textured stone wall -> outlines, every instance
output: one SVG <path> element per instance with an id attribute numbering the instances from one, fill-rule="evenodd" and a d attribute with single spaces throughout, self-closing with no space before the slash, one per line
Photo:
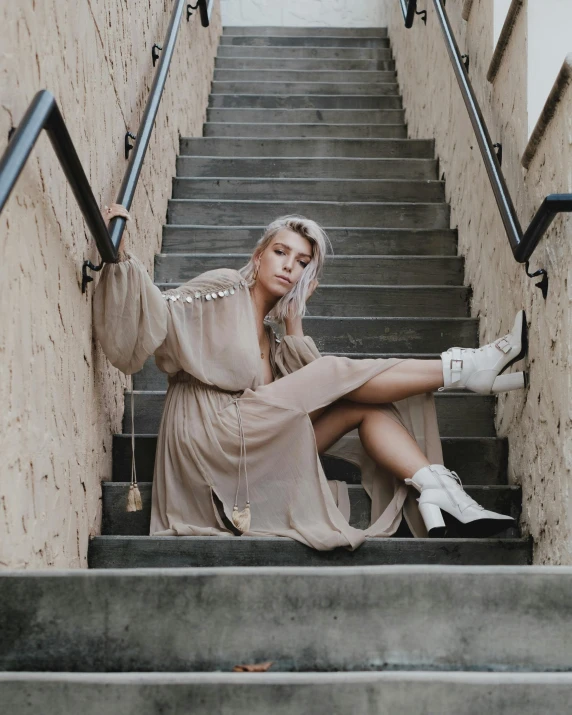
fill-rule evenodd
<path id="1" fill-rule="evenodd" d="M 557 218 L 532 257 L 531 268 L 545 267 L 551 276 L 547 302 L 519 264 L 514 261 L 458 86 L 454 77 L 432 3 L 428 3 L 428 24 L 416 21 L 413 30 L 405 30 L 398 2 L 391 8 L 389 26 L 411 138 L 435 138 L 441 172 L 446 180 L 446 195 L 451 204 L 451 225 L 459 229 L 459 249 L 466 259 L 466 282 L 473 286 L 472 315 L 480 318 L 480 338 L 488 342 L 509 329 L 516 310 L 525 307 L 531 327 L 528 366 L 531 384 L 528 391 L 509 393 L 499 398 L 497 414 L 498 432 L 509 437 L 510 449 L 509 477 L 512 483 L 522 484 L 524 497 L 523 529 L 534 537 L 536 563 L 572 564 L 572 506 L 568 495 L 572 478 L 572 346 L 571 323 L 572 280 L 572 217 L 565 214 Z M 527 38 L 526 7 L 520 12 L 493 85 L 485 80 L 493 49 L 493 0 L 475 0 L 467 23 L 461 19 L 461 2 L 448 2 L 446 7 L 461 51 L 470 55 L 470 77 L 494 141 L 502 141 L 504 174 L 522 224 L 526 227 L 545 195 L 572 191 L 572 91 L 566 89 L 527 172 L 520 163 L 527 143 Z"/>
<path id="2" fill-rule="evenodd" d="M 292 0 L 288 2 L 280 2 L 276 0 L 221 0 L 221 11 L 224 25 L 239 26 L 267 25 L 274 26 L 359 27 L 378 27 L 386 25 L 388 5 L 399 0 Z"/>
<path id="3" fill-rule="evenodd" d="M 84 567 L 89 536 L 98 532 L 100 524 L 100 481 L 111 477 L 112 434 L 120 429 L 126 379 L 107 362 L 93 336 L 91 304 L 97 277 L 84 296 L 81 292 L 81 266 L 86 258 L 97 264 L 100 258 L 45 133 L 39 140 L 0 219 L 0 405 L 0 455 L 0 568 Z M 154 75 L 150 46 L 163 42 L 173 4 L 172 0 L 45 0 L 0 5 L 0 152 L 4 152 L 10 128 L 17 125 L 37 90 L 48 89 L 55 95 L 100 206 L 114 202 L 126 165 L 123 146 L 125 130 L 136 132 Z M 181 24 L 174 58 L 131 211 L 133 218 L 122 245 L 134 251 L 152 271 L 153 256 L 159 249 L 180 135 L 201 135 L 221 23 L 216 2 L 210 29 L 202 28 L 197 14 Z"/>

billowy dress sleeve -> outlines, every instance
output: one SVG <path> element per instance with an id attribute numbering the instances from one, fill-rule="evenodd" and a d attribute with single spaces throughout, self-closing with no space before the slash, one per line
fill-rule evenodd
<path id="1" fill-rule="evenodd" d="M 94 298 L 94 316 L 96 335 L 111 363 L 127 374 L 140 370 L 148 357 L 154 353 L 158 369 L 171 375 L 183 370 L 207 385 L 212 385 L 224 390 L 237 391 L 255 386 L 259 375 L 259 358 L 254 314 L 246 283 L 237 270 L 223 268 L 205 272 L 175 288 L 162 292 L 154 285 L 141 262 L 131 254 L 125 254 L 127 259 L 104 267 Z"/>
<path id="2" fill-rule="evenodd" d="M 103 267 L 101 277 L 95 291 L 93 305 L 95 333 L 106 356 L 113 365 L 126 374 L 131 374 L 140 370 L 149 356 L 163 343 L 167 334 L 168 310 L 161 292 L 153 283 L 141 261 L 133 255 L 126 252 L 118 263 L 108 263 Z"/>

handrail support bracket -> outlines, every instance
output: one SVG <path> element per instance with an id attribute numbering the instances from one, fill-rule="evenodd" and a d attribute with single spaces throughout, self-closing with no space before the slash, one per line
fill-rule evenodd
<path id="1" fill-rule="evenodd" d="M 159 52 L 163 49 L 161 45 L 154 43 L 152 47 L 152 63 L 154 68 L 156 64 L 156 63 L 159 58 Z"/>
<path id="2" fill-rule="evenodd" d="M 540 276 L 542 276 L 541 280 L 537 283 L 535 283 L 535 287 L 541 288 L 540 289 L 544 298 L 546 301 L 548 289 L 548 284 L 549 280 L 547 271 L 544 269 L 540 269 L 532 273 L 529 272 L 529 261 L 526 261 L 525 268 L 526 273 L 528 277 L 533 278 Z"/>
<path id="3" fill-rule="evenodd" d="M 88 283 L 93 281 L 93 277 L 87 274 L 87 270 L 90 269 L 94 271 L 100 271 L 104 265 L 104 260 L 98 266 L 94 265 L 91 261 L 87 260 L 83 262 L 82 271 L 82 295 L 86 292 Z"/>
<path id="4" fill-rule="evenodd" d="M 129 142 L 129 138 L 136 142 L 137 137 L 128 130 L 125 135 L 124 143 L 125 159 L 128 160 L 130 152 L 133 148 L 135 146 Z"/>

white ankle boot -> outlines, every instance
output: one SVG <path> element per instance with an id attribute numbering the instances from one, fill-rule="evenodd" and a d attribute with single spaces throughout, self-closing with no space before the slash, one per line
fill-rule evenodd
<path id="1" fill-rule="evenodd" d="M 484 509 L 464 491 L 461 481 L 456 473 L 447 469 L 442 465 L 434 464 L 422 468 L 415 473 L 411 479 L 406 479 L 405 483 L 414 486 L 421 494 L 418 500 L 420 512 L 430 537 L 440 537 L 445 535 L 446 527 L 442 512 L 446 512 L 457 521 L 456 530 L 465 538 L 485 537 L 493 535 L 515 525 L 515 520 L 511 517 Z"/>
<path id="2" fill-rule="evenodd" d="M 526 387 L 526 374 L 522 372 L 500 375 L 511 365 L 525 356 L 527 348 L 527 329 L 525 312 L 522 310 L 517 313 L 513 327 L 510 333 L 492 343 L 476 349 L 454 347 L 441 354 L 443 369 L 444 385 L 439 391 L 450 389 L 465 389 L 482 394 L 496 393 Z"/>

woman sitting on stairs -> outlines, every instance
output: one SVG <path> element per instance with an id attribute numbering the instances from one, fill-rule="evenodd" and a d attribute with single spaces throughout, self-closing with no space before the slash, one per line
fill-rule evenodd
<path id="1" fill-rule="evenodd" d="M 465 493 L 459 477 L 444 466 L 432 391 L 453 388 L 488 394 L 524 387 L 524 373 L 500 374 L 526 354 L 526 323 L 523 311 L 518 312 L 511 333 L 478 349 L 451 347 L 437 360 L 399 359 L 356 359 L 320 355 L 312 339 L 302 333 L 302 317 L 324 263 L 329 238 L 316 222 L 297 216 L 285 216 L 269 225 L 245 268 L 210 270 L 169 291 L 161 292 L 134 254 L 120 253 L 120 262 L 105 264 L 94 297 L 95 332 L 110 362 L 127 375 L 139 371 L 152 353 L 159 369 L 168 374 L 168 387 L 158 438 L 152 497 L 150 535 L 287 536 L 316 549 L 357 548 L 368 537 L 389 537 L 397 531 L 403 515 L 415 536 L 442 536 L 450 519 L 463 536 L 490 536 L 515 524 L 513 518 L 486 510 Z M 339 456 L 360 466 L 363 485 L 372 500 L 370 526 L 364 530 L 349 525 L 349 500 L 346 482 L 326 480 L 318 454 Z M 106 219 L 129 216 L 124 207 L 115 204 L 107 210 Z M 268 321 L 282 327 L 283 337 L 276 335 Z"/>

